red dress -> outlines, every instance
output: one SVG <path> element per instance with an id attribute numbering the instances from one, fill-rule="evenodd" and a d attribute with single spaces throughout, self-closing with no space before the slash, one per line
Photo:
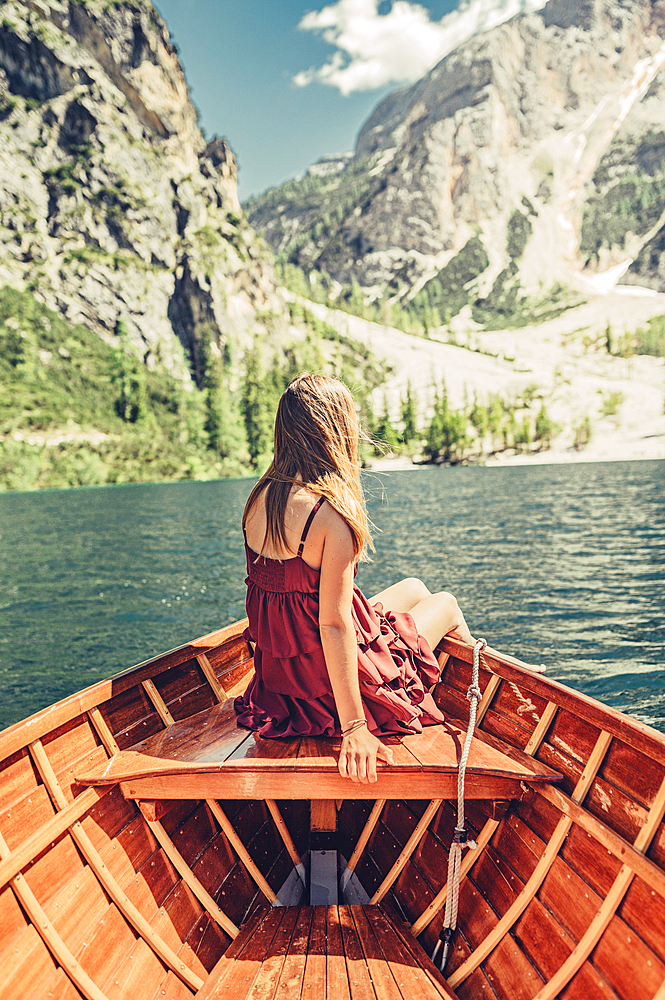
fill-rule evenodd
<path id="1" fill-rule="evenodd" d="M 303 546 L 315 514 L 325 499 L 321 496 L 310 513 L 303 532 L 297 556 L 281 561 L 258 556 L 245 542 L 248 572 L 246 604 L 249 624 L 244 637 L 255 644 L 254 662 L 255 674 L 243 695 L 234 702 L 239 724 L 270 738 L 303 735 L 340 735 L 340 726 L 324 657 L 319 630 L 319 573 L 302 560 Z M 380 602 L 372 606 L 355 585 L 351 611 L 357 639 L 360 690 L 369 730 L 378 735 L 419 733 L 423 726 L 444 722 L 444 718 L 427 689 L 438 680 L 440 670 L 428 642 L 419 634 L 410 613 L 384 612 Z"/>

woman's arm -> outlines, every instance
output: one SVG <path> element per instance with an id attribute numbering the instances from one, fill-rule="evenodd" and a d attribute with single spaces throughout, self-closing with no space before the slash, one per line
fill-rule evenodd
<path id="1" fill-rule="evenodd" d="M 324 655 L 342 731 L 346 729 L 354 722 L 365 718 L 360 692 L 358 673 L 358 650 L 351 613 L 354 573 L 354 555 L 351 532 L 342 518 L 326 505 L 327 521 L 322 558 L 319 597 L 319 626 Z M 392 750 L 385 746 L 362 725 L 343 737 L 339 761 L 339 772 L 355 781 L 376 782 L 376 755 L 392 763 Z"/>

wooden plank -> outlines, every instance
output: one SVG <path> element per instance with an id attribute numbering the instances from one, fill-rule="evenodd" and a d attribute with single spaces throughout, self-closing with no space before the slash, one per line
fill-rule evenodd
<path id="1" fill-rule="evenodd" d="M 634 846 L 635 850 L 641 852 L 645 852 L 654 836 L 657 828 L 665 814 L 665 778 L 650 808 L 647 820 L 635 839 Z"/>
<path id="2" fill-rule="evenodd" d="M 519 683 L 527 690 L 548 701 L 552 701 L 569 712 L 575 717 L 579 717 L 608 732 L 661 764 L 665 764 L 665 738 L 658 731 L 598 702 L 589 696 L 576 692 L 564 685 L 529 670 L 527 666 L 514 658 L 494 651 L 485 650 L 481 659 L 490 671 L 504 679 Z M 447 635 L 441 643 L 445 652 L 468 663 L 472 662 L 473 648 Z"/>
<path id="3" fill-rule="evenodd" d="M 161 960 L 178 975 L 180 979 L 193 989 L 199 989 L 204 982 L 191 970 L 159 936 L 121 888 L 105 864 L 79 821 L 75 820 L 69 829 L 70 834 L 93 872 L 123 916 Z M 55 806 L 62 812 L 68 810 L 68 804 L 41 741 L 37 740 L 29 746 L 41 776 L 53 800 Z"/>
<path id="4" fill-rule="evenodd" d="M 601 904 L 587 930 L 562 966 L 537 994 L 534 1000 L 554 1000 L 577 972 L 596 946 L 626 893 L 634 876 L 634 872 L 628 864 L 623 864 L 613 884 Z M 642 853 L 647 849 L 665 813 L 665 779 L 660 788 L 650 808 L 647 820 L 637 836 L 633 845 L 635 850 Z"/>
<path id="5" fill-rule="evenodd" d="M 442 996 L 448 1000 L 458 1000 L 444 979 L 412 935 L 382 909 L 369 906 L 362 908 L 390 966 L 391 972 L 405 1000 L 431 1000 Z"/>
<path id="6" fill-rule="evenodd" d="M 664 952 L 665 932 L 665 901 L 661 895 L 656 893 L 650 884 L 643 881 L 638 875 L 633 881 L 621 905 L 620 916 L 622 921 L 630 928 L 635 930 L 652 951 L 662 956 Z"/>
<path id="7" fill-rule="evenodd" d="M 298 914 L 298 908 L 294 907 L 283 908 L 283 917 L 271 941 L 251 986 L 246 996 L 255 1000 L 267 1000 L 274 996 L 275 988 L 283 967 L 293 935 Z"/>
<path id="8" fill-rule="evenodd" d="M 594 816 L 575 803 L 559 789 L 552 786 L 543 786 L 538 789 L 537 794 L 551 803 L 589 834 L 604 848 L 609 851 L 620 861 L 630 866 L 634 872 L 665 899 L 665 872 L 642 853 L 637 851 L 630 843 L 603 824 Z"/>
<path id="9" fill-rule="evenodd" d="M 592 962 L 594 968 L 598 970 L 619 996 L 630 997 L 638 983 L 641 996 L 649 998 L 658 990 L 665 976 L 665 965 L 659 956 L 662 952 L 662 946 L 653 951 L 645 944 L 643 938 L 626 925 L 620 914 L 625 902 L 626 896 L 598 942 L 585 966 Z M 576 973 L 574 982 L 581 973 Z M 645 913 L 645 924 L 649 915 Z"/>
<path id="10" fill-rule="evenodd" d="M 301 990 L 301 996 L 307 1000 L 326 1000 L 326 988 L 327 978 L 326 974 L 327 928 L 327 907 L 323 906 L 313 907 L 313 915 L 308 949 Z"/>
<path id="11" fill-rule="evenodd" d="M 489 956 L 523 912 L 542 884 L 570 830 L 573 821 L 564 815 L 559 821 L 542 854 L 532 874 L 515 900 L 491 931 L 460 967 L 447 980 L 454 989 Z M 573 792 L 573 800 L 581 803 L 596 775 L 611 741 L 611 736 L 602 731 Z"/>
<path id="12" fill-rule="evenodd" d="M 520 750 L 503 745 L 480 730 L 472 739 L 466 772 L 468 781 L 473 774 L 496 775 L 513 775 L 523 781 L 541 781 L 558 780 L 558 775 Z M 401 743 L 410 750 L 424 769 L 438 771 L 457 770 L 466 735 L 466 726 L 449 719 L 445 724 L 429 727 L 421 734 L 402 737 Z"/>
<path id="13" fill-rule="evenodd" d="M 352 1000 L 377 1000 L 363 950 L 360 943 L 350 907 L 346 905 L 338 906 L 339 923 L 342 937 L 344 953 Z"/>
<path id="14" fill-rule="evenodd" d="M 271 799 L 266 799 L 266 803 L 275 824 L 277 830 L 284 844 L 298 874 L 304 886 L 306 886 L 306 879 L 304 865 L 293 841 L 290 833 L 275 800 Z"/>
<path id="15" fill-rule="evenodd" d="M 383 898 L 397 878 L 423 837 L 429 825 L 442 803 L 442 799 L 434 799 L 428 806 L 398 857 L 369 902 L 373 905 L 378 904 Z"/>
<path id="16" fill-rule="evenodd" d="M 235 938 L 239 932 L 238 928 L 217 904 L 188 865 L 173 843 L 160 821 L 155 822 L 146 819 L 147 823 L 163 850 L 182 878 L 205 909 L 230 937 Z"/>
<path id="17" fill-rule="evenodd" d="M 115 755 L 105 765 L 88 770 L 81 768 L 76 777 L 81 784 L 94 784 L 115 783 L 129 777 L 187 771 L 191 770 L 193 764 L 199 764 L 203 771 L 218 768 L 249 735 L 248 731 L 237 727 L 232 698 L 221 705 L 216 705 L 185 720 L 164 729 Z"/>
<path id="18" fill-rule="evenodd" d="M 531 754 L 498 738 L 490 733 L 478 730 L 476 738 L 503 754 L 513 762 L 513 766 L 522 768 L 524 772 L 532 776 L 522 779 L 531 784 L 547 782 L 560 783 L 562 779 L 560 772 L 537 759 Z"/>
<path id="19" fill-rule="evenodd" d="M 216 699 L 219 703 L 223 703 L 226 699 L 226 693 L 222 684 L 219 680 L 208 658 L 205 653 L 199 653 L 196 658 L 211 688 Z"/>
<path id="20" fill-rule="evenodd" d="M 275 994 L 280 997 L 300 997 L 302 985 L 305 970 L 313 911 L 313 907 L 303 906 L 299 911 L 297 919 L 286 957 L 276 982 L 275 989 Z"/>
<path id="21" fill-rule="evenodd" d="M 219 647 L 228 644 L 238 643 L 236 655 L 240 654 L 242 648 L 247 648 L 241 637 L 247 625 L 247 619 L 238 622 L 143 662 L 120 673 L 109 679 L 101 681 L 51 706 L 40 711 L 0 733 L 0 759 L 6 758 L 36 739 L 41 738 L 52 730 L 142 682 L 203 652 L 210 658 Z M 251 672 L 252 662 L 250 657 L 247 669 Z"/>
<path id="22" fill-rule="evenodd" d="M 15 802 L 23 798 L 37 787 L 38 777 L 27 750 L 23 748 L 0 763 L 0 811 L 5 811 L 11 809 Z"/>
<path id="23" fill-rule="evenodd" d="M 112 789 L 108 787 L 87 789 L 65 808 L 46 823 L 18 847 L 9 853 L 0 863 L 0 889 L 2 887 L 54 842 L 77 820 L 87 812 L 106 794 Z"/>
<path id="24" fill-rule="evenodd" d="M 98 707 L 94 706 L 89 710 L 87 714 L 108 754 L 112 756 L 121 750 L 114 736 L 102 715 Z"/>
<path id="25" fill-rule="evenodd" d="M 166 726 L 170 726 L 174 724 L 174 720 L 172 715 L 152 679 L 147 679 L 142 681 L 142 685 L 147 694 L 162 720 Z"/>
<path id="26" fill-rule="evenodd" d="M 385 799 L 379 799 L 375 801 L 369 816 L 354 848 L 341 879 L 341 887 L 343 893 L 355 869 L 359 859 L 366 846 L 380 816 L 386 801 Z"/>
<path id="27" fill-rule="evenodd" d="M 328 906 L 327 911 L 327 998 L 337 1000 L 351 1000 L 352 995 L 350 987 L 340 925 L 339 910 L 337 906 Z"/>
<path id="28" fill-rule="evenodd" d="M 546 706 L 539 721 L 524 748 L 525 753 L 531 755 L 535 754 L 543 741 L 552 721 L 558 710 L 556 703 L 549 701 Z"/>
<path id="29" fill-rule="evenodd" d="M 76 1000 L 80 1000 L 80 994 L 73 986 L 64 971 L 58 968 L 51 954 L 33 926 L 28 923 L 25 927 L 25 932 L 15 939 L 15 946 L 5 951 L 2 957 L 2 1000 L 26 1000 L 26 986 L 29 984 L 34 1000 L 44 1000 L 44 991 L 58 974 L 66 981 L 70 988 L 67 999 L 73 994 Z M 9 888 L 8 892 L 16 899 L 13 889 Z"/>
<path id="30" fill-rule="evenodd" d="M 586 960 L 604 932 L 629 886 L 634 874 L 628 866 L 623 866 L 612 887 L 603 901 L 582 939 L 578 943 L 562 966 L 549 980 L 536 995 L 535 1000 L 552 1000 L 556 998 Z"/>
<path id="31" fill-rule="evenodd" d="M 251 857 L 217 800 L 209 799 L 206 804 L 221 827 L 226 837 L 257 886 L 272 906 L 279 905 L 279 900 Z"/>
<path id="32" fill-rule="evenodd" d="M 508 681 L 503 680 L 499 694 L 494 700 L 492 706 L 492 711 L 495 716 L 502 717 L 525 728 L 530 734 L 538 723 L 550 700 L 537 695 L 524 682 Z M 519 744 L 523 748 L 526 740 Z"/>
<path id="33" fill-rule="evenodd" d="M 377 1000 L 413 1000 L 412 995 L 404 997 L 399 988 L 392 973 L 390 964 L 383 952 L 378 942 L 362 906 L 352 906 L 347 909 L 353 919 L 371 981 Z"/>
<path id="34" fill-rule="evenodd" d="M 581 804 L 596 776 L 611 742 L 612 735 L 602 730 L 595 746 L 585 765 L 572 796 L 574 802 Z"/>
<path id="35" fill-rule="evenodd" d="M 606 756 L 599 772 L 600 777 L 619 790 L 646 808 L 657 793 L 663 778 L 663 767 L 644 754 L 615 738 Z"/>
<path id="36" fill-rule="evenodd" d="M 284 767 L 294 770 L 301 738 L 299 737 L 280 739 L 267 739 L 254 732 L 246 732 L 246 737 L 229 756 L 226 760 L 226 766 L 238 769 L 262 769 L 266 770 Z"/>
<path id="37" fill-rule="evenodd" d="M 310 832 L 334 832 L 337 828 L 337 813 L 335 800 L 325 799 L 312 799 L 310 805 Z"/>
<path id="38" fill-rule="evenodd" d="M 284 910 L 271 910 L 258 906 L 242 928 L 240 934 L 234 939 L 211 971 L 202 989 L 197 994 L 196 1000 L 219 1000 L 223 996 L 238 1000 L 246 996 L 284 914 Z"/>
<path id="39" fill-rule="evenodd" d="M 52 765 L 57 774 L 63 772 L 72 762 L 101 751 L 104 756 L 103 750 L 100 746 L 96 732 L 88 717 L 84 715 L 72 720 L 49 733 L 44 737 L 43 742 L 47 746 Z"/>
<path id="40" fill-rule="evenodd" d="M 176 800 L 143 800 L 140 807 L 142 814 L 147 818 L 153 821 L 161 820 L 171 812 L 178 804 Z"/>
<path id="41" fill-rule="evenodd" d="M 532 875 L 508 910 L 467 959 L 448 979 L 449 985 L 454 989 L 464 981 L 487 957 L 507 933 L 535 895 L 552 865 L 570 829 L 572 821 L 564 816 L 560 821 L 546 846 Z"/>
<path id="42" fill-rule="evenodd" d="M 476 850 L 470 849 L 464 854 L 460 870 L 460 881 L 464 879 L 471 869 L 480 858 L 484 849 L 487 845 L 499 825 L 499 820 L 488 819 L 476 839 Z M 417 938 L 428 925 L 437 913 L 445 904 L 447 898 L 448 886 L 447 881 L 437 895 L 414 923 L 411 928 L 411 933 Z"/>
<path id="43" fill-rule="evenodd" d="M 496 675 L 491 675 L 488 680 L 482 693 L 481 700 L 477 707 L 476 720 L 476 727 L 479 727 L 493 700 L 495 694 L 501 683 L 501 678 Z"/>
<path id="44" fill-rule="evenodd" d="M 348 778 L 343 778 L 336 770 L 332 773 L 299 774 L 282 769 L 270 771 L 239 771 L 227 768 L 222 771 L 167 774 L 119 780 L 123 796 L 133 799 L 267 799 L 310 799 L 315 796 L 330 798 L 366 799 L 370 788 L 373 797 L 388 799 L 431 799 L 435 796 L 452 799 L 457 795 L 457 774 L 440 774 L 423 772 L 379 774 L 377 782 L 371 785 L 353 782 Z M 467 799 L 519 799 L 523 793 L 520 780 L 495 776 L 467 776 L 465 793 Z"/>
<path id="45" fill-rule="evenodd" d="M 106 1000 L 105 995 L 80 965 L 57 932 L 22 875 L 18 873 L 11 881 L 11 885 L 16 895 L 38 933 L 56 962 L 63 968 L 73 983 L 88 1000 Z M 3 836 L 0 833 L 0 859 L 5 860 L 10 853 Z"/>

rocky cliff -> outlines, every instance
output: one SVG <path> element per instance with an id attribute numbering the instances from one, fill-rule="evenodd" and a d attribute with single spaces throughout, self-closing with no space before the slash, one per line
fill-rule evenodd
<path id="1" fill-rule="evenodd" d="M 415 85 L 394 93 L 380 103 L 359 134 L 354 155 L 339 173 L 308 175 L 247 204 L 248 215 L 282 259 L 328 281 L 333 293 L 357 280 L 369 299 L 403 304 L 433 322 L 445 322 L 467 305 L 478 323 L 490 327 L 538 320 L 569 304 L 576 296 L 626 280 L 665 290 L 665 4 L 660 0 L 552 0 L 539 12 L 519 16 L 457 48 Z"/>
<path id="2" fill-rule="evenodd" d="M 285 325 L 284 306 L 276 289 L 268 253 L 245 219 L 237 200 L 235 158 L 225 139 L 204 140 L 174 46 L 165 25 L 148 0 L 5 0 L 0 9 L 0 284 L 35 291 L 48 306 L 112 339 L 122 329 L 149 365 L 162 364 L 186 377 L 189 367 L 200 383 L 204 369 L 199 339 L 203 330 L 227 358 L 269 320 L 274 331 Z"/>

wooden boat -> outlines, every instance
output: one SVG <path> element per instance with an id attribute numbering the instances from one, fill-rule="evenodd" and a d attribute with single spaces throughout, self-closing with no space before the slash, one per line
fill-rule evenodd
<path id="1" fill-rule="evenodd" d="M 438 650 L 444 673 L 435 695 L 449 723 L 394 741 L 395 763 L 381 766 L 377 784 L 355 784 L 336 773 L 337 741 L 324 739 L 264 740 L 236 727 L 231 700 L 249 680 L 253 659 L 241 622 L 139 665 L 58 703 L 0 734 L 0 997 L 4 1000 L 154 1000 L 270 998 L 381 1000 L 448 998 L 664 1000 L 665 991 L 665 739 L 659 733 L 529 670 L 508 656 L 481 655 L 480 700 L 466 776 L 466 815 L 475 845 L 463 851 L 457 924 L 444 974 L 431 961 L 444 921 L 449 851 L 457 818 L 457 764 L 467 725 L 472 649 L 446 638 Z"/>

